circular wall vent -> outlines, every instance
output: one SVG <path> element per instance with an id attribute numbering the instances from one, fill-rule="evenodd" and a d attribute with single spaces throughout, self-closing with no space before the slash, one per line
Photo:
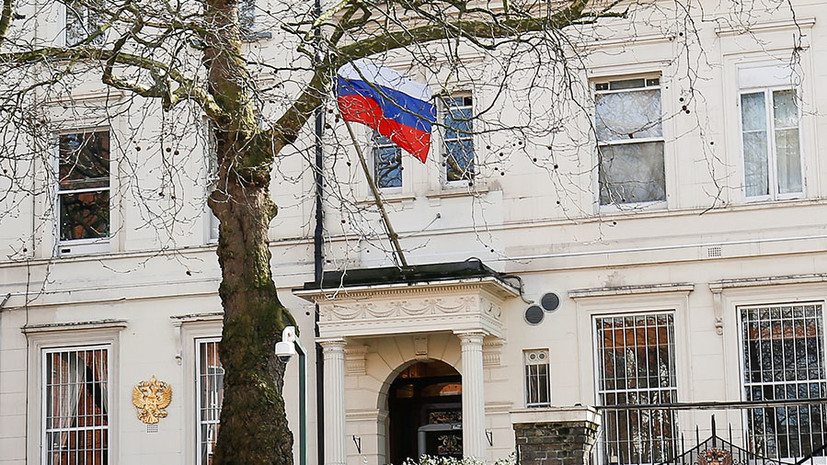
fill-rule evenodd
<path id="1" fill-rule="evenodd" d="M 524 317 L 527 322 L 532 325 L 536 325 L 543 321 L 544 315 L 544 311 L 540 306 L 536 305 L 530 305 L 525 311 Z"/>
<path id="2" fill-rule="evenodd" d="M 540 300 L 540 305 L 542 309 L 546 311 L 551 312 L 555 310 L 559 307 L 560 301 L 556 293 L 551 292 L 543 295 Z"/>

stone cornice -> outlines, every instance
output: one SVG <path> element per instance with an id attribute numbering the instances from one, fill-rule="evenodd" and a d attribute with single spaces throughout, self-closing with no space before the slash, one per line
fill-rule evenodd
<path id="1" fill-rule="evenodd" d="M 315 303 L 322 303 L 327 301 L 352 300 L 369 297 L 373 298 L 387 296 L 451 293 L 469 291 L 484 290 L 500 298 L 514 297 L 520 294 L 517 290 L 494 277 L 486 277 L 482 278 L 472 278 L 443 281 L 404 283 L 359 286 L 325 289 L 299 289 L 292 291 L 295 295 Z"/>
<path id="2" fill-rule="evenodd" d="M 120 330 L 127 327 L 127 320 L 105 319 L 104 320 L 69 322 L 39 324 L 27 325 L 21 328 L 21 332 L 28 335 L 33 334 L 62 331 L 79 331 L 86 330 L 115 329 Z"/>
<path id="3" fill-rule="evenodd" d="M 594 297 L 605 297 L 623 295 L 665 293 L 674 292 L 687 294 L 694 290 L 694 284 L 690 283 L 658 283 L 660 284 L 636 285 L 597 288 L 579 289 L 571 290 L 568 294 L 570 298 L 574 299 Z"/>
<path id="4" fill-rule="evenodd" d="M 708 283 L 709 290 L 714 293 L 720 293 L 725 290 L 730 289 L 747 288 L 777 285 L 783 285 L 806 284 L 827 282 L 827 273 L 814 273 L 810 274 L 804 274 L 747 278 L 727 279 Z"/>

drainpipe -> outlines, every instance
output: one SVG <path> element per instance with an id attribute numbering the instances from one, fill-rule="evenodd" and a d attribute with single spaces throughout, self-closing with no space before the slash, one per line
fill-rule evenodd
<path id="1" fill-rule="evenodd" d="M 314 241 L 314 280 L 321 287 L 323 272 L 323 235 L 324 231 L 323 214 L 323 148 L 322 143 L 324 119 L 324 108 L 321 106 L 315 109 L 315 160 L 314 165 L 315 187 L 315 218 Z M 324 372 L 322 346 L 315 342 L 316 393 L 317 451 L 317 465 L 324 465 L 324 424 L 322 412 L 324 411 Z M 320 335 L 319 328 L 319 307 L 317 303 L 314 307 L 314 334 L 317 339 Z M 316 51 L 314 58 L 318 60 L 321 52 L 318 48 L 321 38 L 321 28 L 319 27 L 314 31 Z M 322 13 L 321 0 L 315 0 L 314 11 L 316 18 L 320 17 Z"/>
<path id="2" fill-rule="evenodd" d="M 7 293 L 0 304 L 0 323 L 1 323 L 2 323 L 2 311 L 11 296 L 11 293 Z M 3 326 L 0 324 L 0 328 Z"/>

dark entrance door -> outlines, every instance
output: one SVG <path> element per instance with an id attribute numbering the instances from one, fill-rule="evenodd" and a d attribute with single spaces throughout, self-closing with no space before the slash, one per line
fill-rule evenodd
<path id="1" fill-rule="evenodd" d="M 462 457 L 461 401 L 462 389 L 460 374 L 451 366 L 441 361 L 423 361 L 412 365 L 399 374 L 390 387 L 388 398 L 389 422 L 389 462 L 399 465 L 407 458 L 417 458 L 421 455 Z"/>

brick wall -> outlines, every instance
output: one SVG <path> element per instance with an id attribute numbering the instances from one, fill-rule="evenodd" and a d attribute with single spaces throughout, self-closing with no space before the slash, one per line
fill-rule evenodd
<path id="1" fill-rule="evenodd" d="M 517 423 L 513 424 L 518 454 L 518 460 L 521 465 L 583 465 L 587 463 L 592 448 L 596 441 L 598 426 L 595 422 L 579 420 L 577 421 L 543 422 Z"/>

